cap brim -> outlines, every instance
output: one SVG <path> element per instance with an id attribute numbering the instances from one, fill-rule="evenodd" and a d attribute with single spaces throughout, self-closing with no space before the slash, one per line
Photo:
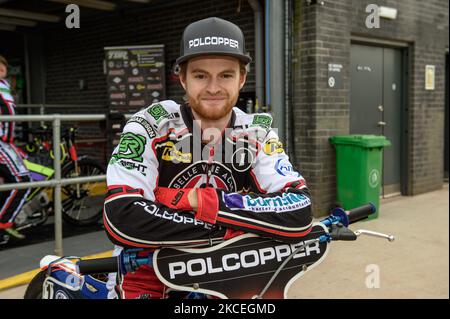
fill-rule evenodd
<path id="1" fill-rule="evenodd" d="M 251 62 L 252 58 L 248 56 L 239 54 L 235 54 L 227 52 L 211 52 L 205 53 L 207 52 L 202 52 L 200 53 L 196 53 L 190 54 L 180 57 L 176 60 L 176 64 L 180 65 L 179 64 L 188 60 L 199 56 L 208 55 L 212 55 L 229 56 L 234 57 L 241 61 L 242 61 L 247 64 Z"/>

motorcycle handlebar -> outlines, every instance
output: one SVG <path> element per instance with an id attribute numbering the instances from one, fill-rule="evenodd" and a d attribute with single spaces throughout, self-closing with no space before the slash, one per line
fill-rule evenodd
<path id="1" fill-rule="evenodd" d="M 356 222 L 356 221 L 367 218 L 370 215 L 376 212 L 376 207 L 371 203 L 352 209 L 348 211 L 348 218 L 350 223 Z"/>
<path id="2" fill-rule="evenodd" d="M 118 257 L 107 257 L 109 258 L 104 258 L 85 260 L 80 260 L 78 263 L 77 262 L 80 274 L 89 274 L 104 273 L 117 272 L 119 268 L 119 261 Z"/>

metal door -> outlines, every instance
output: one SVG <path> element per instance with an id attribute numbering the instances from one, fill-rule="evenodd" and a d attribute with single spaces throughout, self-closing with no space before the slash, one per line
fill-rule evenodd
<path id="1" fill-rule="evenodd" d="M 384 149 L 383 154 L 383 177 L 382 191 L 383 195 L 400 193 L 401 173 L 401 135 L 402 93 L 402 51 L 394 49 L 352 44 L 351 52 L 351 73 L 350 134 L 367 134 L 384 135 L 391 142 L 391 146 Z"/>

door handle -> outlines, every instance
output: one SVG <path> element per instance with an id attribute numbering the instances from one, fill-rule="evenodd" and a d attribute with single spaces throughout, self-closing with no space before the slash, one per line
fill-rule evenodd
<path id="1" fill-rule="evenodd" d="M 378 124 L 380 126 L 385 126 L 386 124 L 387 123 L 383 121 L 379 121 Z"/>
<path id="2" fill-rule="evenodd" d="M 383 105 L 379 105 L 378 108 L 381 113 L 382 111 L 383 113 L 384 109 Z"/>

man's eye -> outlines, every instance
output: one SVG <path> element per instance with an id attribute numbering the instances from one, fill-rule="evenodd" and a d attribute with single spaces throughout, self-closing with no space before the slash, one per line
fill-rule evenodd
<path id="1" fill-rule="evenodd" d="M 233 77 L 233 75 L 231 74 L 223 74 L 223 76 L 222 77 L 226 79 L 234 78 Z"/>
<path id="2" fill-rule="evenodd" d="M 194 75 L 194 78 L 197 79 L 204 79 L 205 77 L 205 75 L 201 74 L 198 74 Z"/>

